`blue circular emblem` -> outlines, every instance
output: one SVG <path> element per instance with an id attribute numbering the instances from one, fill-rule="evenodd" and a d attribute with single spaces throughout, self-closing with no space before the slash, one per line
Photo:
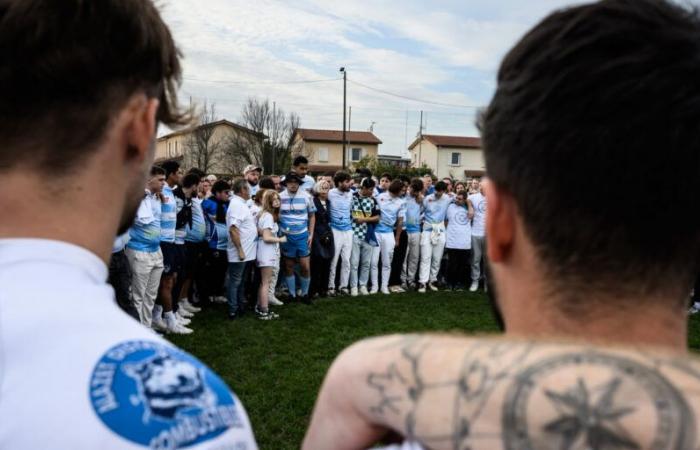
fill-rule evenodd
<path id="1" fill-rule="evenodd" d="M 92 373 L 89 393 L 93 409 L 107 427 L 120 436 L 134 443 L 153 448 L 164 449 L 186 447 L 217 437 L 232 427 L 242 428 L 243 424 L 232 393 L 220 378 L 194 357 L 176 348 L 152 341 L 127 341 L 112 348 L 98 361 Z"/>

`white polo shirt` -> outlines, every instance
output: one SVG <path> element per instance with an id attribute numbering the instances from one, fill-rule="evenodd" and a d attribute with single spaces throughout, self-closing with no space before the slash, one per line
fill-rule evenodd
<path id="1" fill-rule="evenodd" d="M 216 374 L 195 358 L 172 345 L 119 310 L 115 302 L 113 289 L 106 282 L 108 270 L 104 262 L 86 249 L 64 242 L 34 239 L 0 239 L 0 449 L 130 449 L 186 447 L 190 449 L 257 449 L 248 417 L 241 403 Z"/>
<path id="2" fill-rule="evenodd" d="M 227 230 L 234 226 L 238 229 L 242 248 L 245 254 L 245 258 L 242 261 L 239 257 L 238 252 L 232 240 L 229 239 L 227 251 L 228 255 L 228 262 L 234 262 L 253 261 L 256 259 L 257 237 L 258 235 L 257 222 L 246 203 L 247 202 L 235 194 L 231 199 L 227 211 L 226 220 Z"/>

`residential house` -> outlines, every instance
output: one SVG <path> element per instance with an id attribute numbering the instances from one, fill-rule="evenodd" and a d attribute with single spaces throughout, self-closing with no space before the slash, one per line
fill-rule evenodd
<path id="1" fill-rule="evenodd" d="M 295 130 L 292 136 L 292 148 L 293 156 L 304 155 L 309 161 L 309 170 L 315 173 L 334 172 L 342 169 L 343 143 L 342 131 L 336 130 L 304 129 L 300 128 Z M 378 155 L 378 146 L 383 142 L 371 132 L 361 131 L 346 131 L 346 168 L 350 168 L 355 163 L 365 157 Z"/>
<path id="2" fill-rule="evenodd" d="M 449 177 L 456 179 L 463 179 L 469 177 L 479 177 L 485 174 L 485 165 L 480 137 L 449 136 L 424 134 L 419 136 L 409 147 L 413 167 L 419 167 L 424 164 L 432 169 L 438 178 Z"/>
<path id="3" fill-rule="evenodd" d="M 156 164 L 168 160 L 178 160 L 185 169 L 197 167 L 208 173 L 225 174 L 239 173 L 246 160 L 240 154 L 249 151 L 254 147 L 258 148 L 266 138 L 266 135 L 224 119 L 206 124 L 187 128 L 164 135 L 157 139 L 155 160 Z"/>

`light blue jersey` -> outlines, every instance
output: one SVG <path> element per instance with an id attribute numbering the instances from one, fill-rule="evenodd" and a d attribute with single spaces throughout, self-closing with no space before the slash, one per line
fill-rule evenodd
<path id="1" fill-rule="evenodd" d="M 204 217 L 202 206 L 202 200 L 198 198 L 192 198 L 192 225 L 188 224 L 186 226 L 186 232 L 185 241 L 196 243 L 205 241 L 206 235 L 206 223 Z"/>
<path id="2" fill-rule="evenodd" d="M 351 214 L 353 194 L 350 190 L 343 192 L 336 188 L 329 191 L 328 196 L 331 205 L 330 210 L 330 226 L 334 229 L 341 231 L 348 231 L 352 230 L 352 225 Z"/>
<path id="3" fill-rule="evenodd" d="M 228 244 L 228 229 L 225 222 L 216 222 L 216 216 L 218 204 L 214 198 L 203 200 L 202 204 L 202 208 L 207 226 L 207 233 L 209 244 L 209 248 L 216 250 L 227 250 Z M 224 209 L 223 219 L 225 220 L 225 214 L 228 207 L 228 203 L 224 203 L 222 206 Z"/>
<path id="4" fill-rule="evenodd" d="M 172 189 L 166 183 L 162 191 L 162 196 L 163 200 L 162 205 L 161 228 L 161 242 L 174 243 L 175 241 L 175 234 L 177 214 L 177 210 L 176 199 Z"/>
<path id="5" fill-rule="evenodd" d="M 134 223 L 129 231 L 129 241 L 125 247 L 133 250 L 152 253 L 158 251 L 160 247 L 161 229 L 161 219 L 162 209 L 160 200 L 148 192 L 142 200 L 137 212 Z"/>
<path id="6" fill-rule="evenodd" d="M 292 194 L 287 190 L 283 191 L 280 195 L 281 206 L 279 220 L 279 226 L 282 233 L 292 235 L 298 235 L 308 232 L 309 215 L 316 212 L 312 197 L 300 187 L 296 193 Z"/>
<path id="7" fill-rule="evenodd" d="M 176 228 L 175 233 L 175 244 L 180 245 L 184 245 L 186 235 L 187 231 L 186 229 L 186 225 L 184 225 L 180 228 Z M 182 199 L 176 196 L 175 198 L 176 204 L 176 214 L 179 214 L 185 206 L 185 200 Z"/>
<path id="8" fill-rule="evenodd" d="M 305 191 L 310 194 L 312 193 L 312 190 L 315 184 L 314 180 L 311 176 L 307 175 L 303 177 L 303 183 L 301 184 L 300 189 Z"/>
<path id="9" fill-rule="evenodd" d="M 406 207 L 406 203 L 404 199 L 400 197 L 394 197 L 388 192 L 384 192 L 377 197 L 377 201 L 379 205 L 380 213 L 380 220 L 375 230 L 376 233 L 393 233 L 396 225 L 399 219 L 405 220 Z"/>
<path id="10" fill-rule="evenodd" d="M 424 210 L 424 224 L 423 231 L 432 231 L 432 224 L 444 223 L 448 207 L 452 203 L 452 199 L 445 193 L 438 199 L 436 198 L 436 194 L 431 194 L 425 197 L 423 202 Z"/>
<path id="11" fill-rule="evenodd" d="M 417 233 L 421 232 L 421 224 L 423 220 L 423 204 L 416 201 L 415 197 L 411 196 L 406 197 L 406 217 L 404 224 L 407 233 Z"/>

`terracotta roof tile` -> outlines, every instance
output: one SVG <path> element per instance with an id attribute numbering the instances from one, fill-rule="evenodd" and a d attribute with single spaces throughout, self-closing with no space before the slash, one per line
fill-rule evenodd
<path id="1" fill-rule="evenodd" d="M 311 141 L 334 142 L 342 143 L 342 130 L 334 130 L 306 129 L 300 128 L 295 130 L 295 133 L 297 133 L 306 141 Z M 359 131 L 346 131 L 346 140 L 348 143 L 365 144 L 380 144 L 383 142 L 371 132 Z"/>
<path id="2" fill-rule="evenodd" d="M 422 137 L 426 140 L 439 147 L 466 148 L 482 148 L 481 138 L 477 137 L 455 136 L 432 135 L 424 134 Z M 409 147 L 410 150 L 420 143 L 420 138 L 417 138 Z"/>

